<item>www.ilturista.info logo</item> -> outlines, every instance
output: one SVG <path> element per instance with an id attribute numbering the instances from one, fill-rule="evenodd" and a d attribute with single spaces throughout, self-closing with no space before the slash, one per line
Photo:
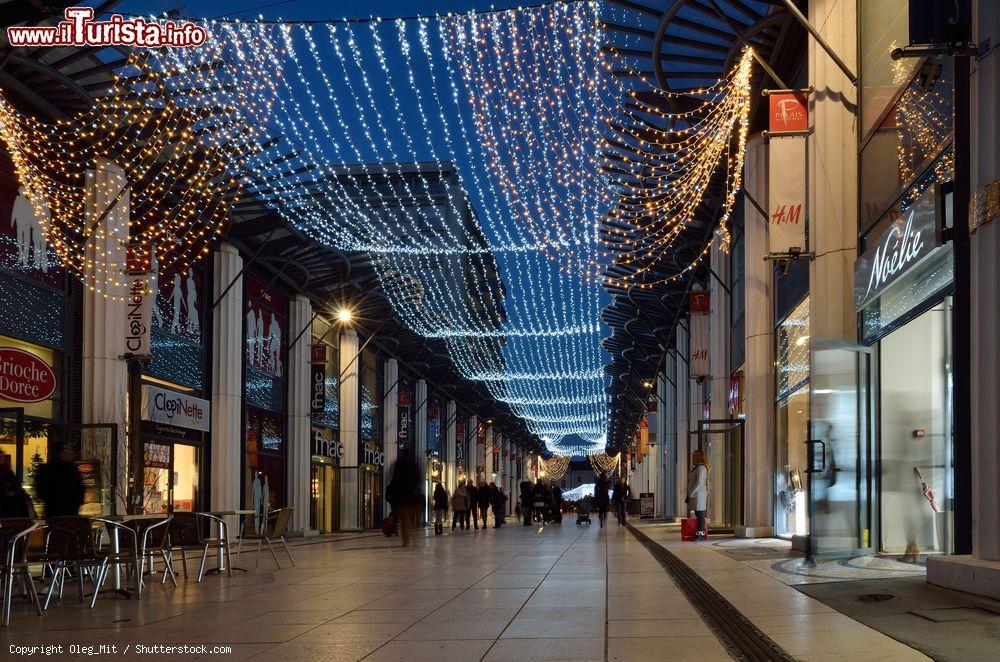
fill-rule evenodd
<path id="1" fill-rule="evenodd" d="M 168 46 L 177 47 L 198 46 L 206 41 L 208 34 L 204 27 L 188 21 L 156 21 L 139 18 L 125 18 L 117 13 L 105 21 L 94 21 L 94 9 L 89 7 L 71 7 L 64 10 L 65 19 L 55 26 L 7 27 L 7 36 L 12 46 L 21 47 L 70 46 L 110 46 L 114 45 L 153 48 Z"/>

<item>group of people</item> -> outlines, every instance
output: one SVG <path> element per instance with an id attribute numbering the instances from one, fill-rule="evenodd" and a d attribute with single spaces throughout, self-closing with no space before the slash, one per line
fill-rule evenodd
<path id="1" fill-rule="evenodd" d="M 632 494 L 631 489 L 621 476 L 619 477 L 613 487 L 606 472 L 602 471 L 598 476 L 595 485 L 595 491 L 592 504 L 598 515 L 600 526 L 604 527 L 609 506 L 613 506 L 619 526 L 625 525 L 627 517 L 627 506 Z"/>
<path id="2" fill-rule="evenodd" d="M 449 506 L 452 512 L 451 530 L 458 528 L 462 530 L 473 528 L 479 530 L 481 521 L 482 528 L 486 528 L 489 511 L 492 510 L 494 521 L 494 528 L 500 528 L 505 523 L 507 498 L 502 489 L 493 482 L 487 484 L 483 479 L 476 485 L 471 481 L 460 480 L 453 494 L 449 495 L 442 483 L 438 482 L 435 487 L 433 499 L 435 535 L 443 535 Z"/>
<path id="3" fill-rule="evenodd" d="M 524 525 L 528 526 L 535 522 L 547 523 L 552 522 L 560 523 L 562 519 L 562 491 L 559 485 L 549 485 L 548 481 L 540 480 L 533 484 L 529 481 L 521 481 L 520 486 L 520 495 L 519 504 Z"/>
<path id="4" fill-rule="evenodd" d="M 39 466 L 35 473 L 34 479 L 35 493 L 44 505 L 44 513 L 46 517 L 77 515 L 84 502 L 84 488 L 82 479 L 73 457 L 72 448 L 63 446 L 56 450 L 45 464 Z M 24 489 L 12 466 L 10 455 L 0 454 L 0 518 L 34 517 L 38 514 L 32 498 Z"/>

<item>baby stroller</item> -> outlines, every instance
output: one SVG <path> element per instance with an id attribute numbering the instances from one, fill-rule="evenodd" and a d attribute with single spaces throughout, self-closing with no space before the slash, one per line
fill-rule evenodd
<path id="1" fill-rule="evenodd" d="M 579 525 L 585 522 L 589 525 L 591 522 L 590 514 L 591 510 L 591 500 L 589 497 L 585 497 L 577 503 L 577 518 L 576 523 Z"/>

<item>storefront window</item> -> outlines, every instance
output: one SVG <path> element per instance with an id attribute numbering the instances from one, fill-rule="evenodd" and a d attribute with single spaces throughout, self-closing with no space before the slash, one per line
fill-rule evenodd
<path id="1" fill-rule="evenodd" d="M 880 372 L 884 376 L 880 385 L 880 439 L 879 446 L 880 460 L 881 552 L 914 556 L 926 553 L 950 553 L 953 542 L 953 478 L 951 336 L 952 298 L 947 297 L 934 307 L 883 338 L 879 344 Z"/>
<path id="2" fill-rule="evenodd" d="M 892 102 L 900 86 L 899 77 L 908 75 L 917 65 L 917 60 L 905 58 L 894 62 L 890 56 L 892 49 L 909 45 L 909 25 L 908 14 L 897 0 L 862 0 L 859 4 L 860 20 L 860 77 L 862 112 L 862 135 L 867 134 Z"/>
<path id="3" fill-rule="evenodd" d="M 810 397 L 809 388 L 810 367 L 809 362 L 810 339 L 809 300 L 807 296 L 778 326 L 776 332 L 777 351 L 776 402 L 775 428 L 777 445 L 775 472 L 775 487 L 777 495 L 775 506 L 776 534 L 783 536 L 803 535 L 807 532 L 805 480 Z"/>
<path id="4" fill-rule="evenodd" d="M 285 344 L 287 336 L 285 313 L 285 299 L 274 290 L 253 277 L 246 277 L 245 340 L 246 356 L 246 400 L 259 407 L 273 411 L 284 411 L 284 393 L 283 382 L 285 355 Z"/>
<path id="5" fill-rule="evenodd" d="M 362 445 L 369 442 L 373 443 L 375 447 L 381 448 L 382 435 L 381 396 L 381 363 L 375 354 L 365 351 L 361 355 L 360 396 L 360 403 L 361 407 L 359 431 Z"/>
<path id="6" fill-rule="evenodd" d="M 199 390 L 204 387 L 204 360 L 202 326 L 204 317 L 203 276 L 200 265 L 192 265 L 183 268 L 175 261 L 157 273 L 157 295 L 153 309 L 151 340 L 152 356 L 144 372 L 166 380 Z"/>
<path id="7" fill-rule="evenodd" d="M 284 501 L 284 417 L 280 414 L 265 411 L 252 407 L 247 407 L 246 463 L 247 471 L 245 486 L 247 503 L 256 509 L 262 504 L 267 504 L 269 508 L 278 508 Z"/>

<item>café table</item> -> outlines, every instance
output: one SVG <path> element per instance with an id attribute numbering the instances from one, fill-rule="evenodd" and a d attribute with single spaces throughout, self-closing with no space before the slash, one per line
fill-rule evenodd
<path id="1" fill-rule="evenodd" d="M 105 521 L 116 523 L 122 523 L 130 521 L 150 519 L 160 519 L 166 516 L 168 513 L 152 513 L 148 514 L 114 515 L 108 515 L 92 516 L 91 520 L 98 523 Z M 113 570 L 113 591 L 127 597 L 131 597 L 131 591 L 122 587 L 120 564 L 115 562 Z M 113 525 L 105 527 L 108 531 L 111 542 L 111 546 L 112 552 L 117 553 L 120 551 L 119 528 Z"/>

